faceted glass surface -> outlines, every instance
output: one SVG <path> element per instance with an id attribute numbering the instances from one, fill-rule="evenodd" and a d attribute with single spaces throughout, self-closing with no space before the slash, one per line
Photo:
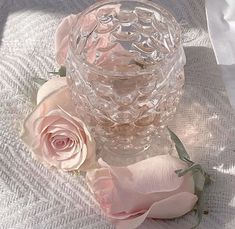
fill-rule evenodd
<path id="1" fill-rule="evenodd" d="M 84 120 L 94 134 L 102 157 L 111 164 L 128 164 L 152 155 L 169 152 L 171 145 L 164 127 L 173 115 L 182 93 L 182 89 L 184 82 L 184 73 L 185 55 L 181 44 L 180 27 L 170 13 L 154 3 L 143 1 L 121 1 L 102 1 L 92 6 L 80 14 L 71 34 L 69 51 L 67 62 L 68 81 L 77 110 L 78 115 Z"/>

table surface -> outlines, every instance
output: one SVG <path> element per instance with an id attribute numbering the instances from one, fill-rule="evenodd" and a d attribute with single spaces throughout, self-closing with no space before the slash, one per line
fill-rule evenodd
<path id="1" fill-rule="evenodd" d="M 54 32 L 61 18 L 71 13 L 77 13 L 94 2 L 90 0 L 0 0 L 0 141 L 0 228 L 22 228 L 43 229 L 57 228 L 70 229 L 74 228 L 107 229 L 114 228 L 105 218 L 100 211 L 97 204 L 88 191 L 83 177 L 74 176 L 54 170 L 48 170 L 31 158 L 27 149 L 19 139 L 19 131 L 20 123 L 34 106 L 38 87 L 33 81 L 33 77 L 49 78 L 47 72 L 57 69 L 54 57 Z M 209 212 L 204 218 L 199 228 L 218 229 L 235 229 L 235 166 L 235 117 L 227 97 L 223 82 L 218 69 L 208 35 L 205 12 L 205 4 L 203 0 L 158 0 L 162 5 L 172 11 L 182 26 L 184 46 L 187 59 L 185 70 L 186 80 L 184 94 L 175 117 L 170 126 L 184 142 L 193 159 L 201 163 L 217 181 L 207 189 L 205 198 L 206 208 Z M 147 220 L 138 228 L 161 229 L 189 229 L 195 222 L 195 217 L 192 213 L 180 219 L 163 221 L 157 220 Z"/>

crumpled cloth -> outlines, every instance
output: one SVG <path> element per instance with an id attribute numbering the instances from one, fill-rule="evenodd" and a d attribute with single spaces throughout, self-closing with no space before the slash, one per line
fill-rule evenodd
<path id="1" fill-rule="evenodd" d="M 78 229 L 109 229 L 114 228 L 105 218 L 88 189 L 83 177 L 46 169 L 42 165 L 31 158 L 28 150 L 19 139 L 20 122 L 34 108 L 38 86 L 33 80 L 33 77 L 48 78 L 48 71 L 59 69 L 55 62 L 54 43 L 54 32 L 62 17 L 82 10 L 95 1 L 87 0 L 72 1 L 58 0 L 0 0 L 0 145 L 0 229 L 15 228 L 40 229 L 45 228 Z M 206 190 L 205 204 L 209 214 L 204 216 L 199 229 L 235 229 L 235 140 L 235 117 L 229 102 L 221 75 L 217 65 L 208 34 L 204 0 L 158 0 L 173 13 L 182 26 L 184 46 L 187 60 L 185 71 L 186 78 L 185 91 L 174 119 L 169 125 L 183 141 L 193 160 L 201 163 L 217 181 Z M 180 219 L 163 221 L 159 220 L 147 220 L 138 228 L 145 229 L 190 229 L 195 223 L 195 217 L 193 212 Z"/>
<path id="2" fill-rule="evenodd" d="M 234 40 L 235 34 L 235 0 L 206 0 L 206 10 L 208 23 L 209 33 L 215 53 L 216 59 L 218 64 L 226 65 L 230 65 L 235 64 L 235 38 Z"/>
<path id="3" fill-rule="evenodd" d="M 206 12 L 208 24 L 209 33 L 216 59 L 216 60 L 220 67 L 222 76 L 226 87 L 230 102 L 235 110 L 235 0 L 206 0 Z"/>

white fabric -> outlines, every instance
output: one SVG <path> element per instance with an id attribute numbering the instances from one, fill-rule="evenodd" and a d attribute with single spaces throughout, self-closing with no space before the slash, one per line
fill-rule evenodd
<path id="1" fill-rule="evenodd" d="M 229 96 L 230 103 L 233 107 L 235 110 L 235 64 L 231 65 L 219 65 L 226 88 L 228 96 Z M 234 52 L 235 54 L 235 50 L 234 48 Z"/>
<path id="2" fill-rule="evenodd" d="M 215 52 L 216 59 L 218 64 L 226 65 L 230 65 L 235 64 L 235 0 L 206 0 L 206 8 L 208 23 L 209 32 Z"/>
<path id="3" fill-rule="evenodd" d="M 80 11 L 93 2 L 89 0 L 0 0 L 0 123 L 0 229 L 14 228 L 47 229 L 55 228 L 68 229 L 110 229 L 114 227 L 105 219 L 87 188 L 83 177 L 79 177 L 53 170 L 48 170 L 31 158 L 27 149 L 19 140 L 16 120 L 22 120 L 35 104 L 36 98 L 37 85 L 33 82 L 32 77 L 48 77 L 48 72 L 56 69 L 53 50 L 53 37 L 55 29 L 62 17 L 70 13 Z M 210 174 L 214 176 L 216 182 L 207 189 L 205 201 L 209 214 L 205 216 L 199 229 L 235 229 L 235 117 L 229 104 L 225 89 L 220 75 L 209 39 L 206 23 L 205 5 L 203 0 L 159 0 L 162 4 L 173 12 L 179 22 L 183 25 L 184 43 L 187 60 L 187 64 L 185 68 L 186 77 L 185 92 L 174 120 L 170 126 L 184 142 L 193 159 L 203 164 Z M 140 229 L 189 229 L 195 222 L 194 214 L 192 213 L 180 219 L 163 221 L 157 220 L 146 220 Z"/>
<path id="4" fill-rule="evenodd" d="M 213 47 L 217 62 L 220 66 L 221 71 L 224 82 L 227 90 L 231 105 L 232 105 L 235 110 L 235 0 L 206 0 L 206 12 L 208 24 L 209 34 Z"/>

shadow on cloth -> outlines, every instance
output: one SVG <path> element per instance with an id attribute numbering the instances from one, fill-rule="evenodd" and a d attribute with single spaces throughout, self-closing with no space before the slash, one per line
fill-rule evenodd
<path id="1" fill-rule="evenodd" d="M 5 26 L 9 15 L 19 12 L 32 11 L 42 11 L 46 13 L 49 13 L 57 15 L 62 15 L 60 16 L 67 15 L 73 13 L 77 13 L 84 9 L 95 2 L 95 0 L 87 0 L 71 1 L 55 0 L 57 1 L 49 0 L 2 0 L 4 1 L 0 1 L 0 44 L 1 46 Z M 17 31 L 12 31 L 15 32 Z"/>

